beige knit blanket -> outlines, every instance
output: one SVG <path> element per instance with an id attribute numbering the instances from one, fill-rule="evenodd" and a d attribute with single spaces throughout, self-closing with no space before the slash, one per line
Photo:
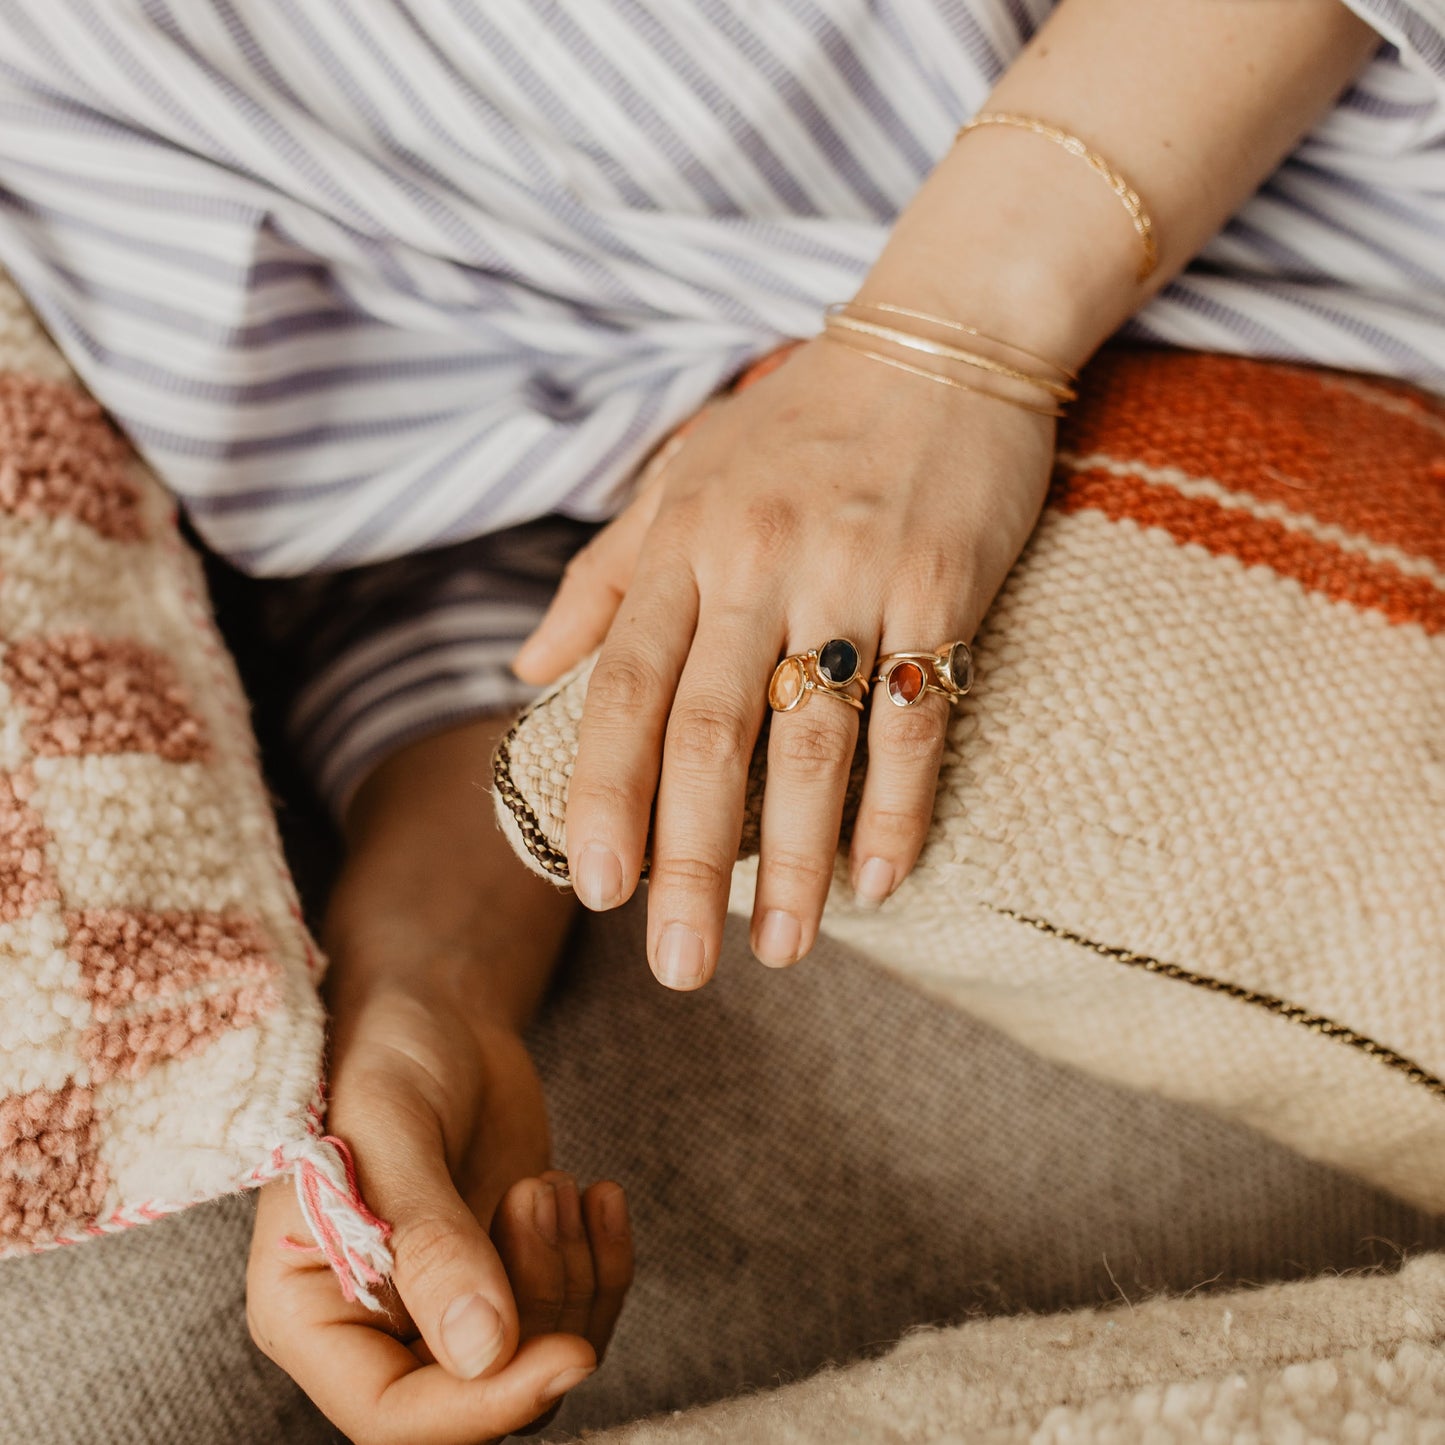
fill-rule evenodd
<path id="1" fill-rule="evenodd" d="M 1357 1442 L 1361 1445 L 1425 1445 L 1445 1438 L 1445 1258 L 1434 1254 L 1409 1263 L 1399 1274 L 1328 1278 L 1225 1294 L 1161 1299 L 1099 1311 L 986 1320 L 912 1335 L 881 1359 L 827 1371 L 783 1389 L 626 1426 L 590 1437 L 598 1445 L 829 1445 L 848 1440 L 870 1445 L 1169 1445 L 1191 1442 Z"/>
<path id="2" fill-rule="evenodd" d="M 316 987 L 325 963 L 306 933 L 259 768 L 246 698 L 212 620 L 200 563 L 181 540 L 173 501 L 87 393 L 5 274 L 0 270 L 0 1258 L 92 1240 L 273 1179 L 294 1176 L 306 1220 L 345 1289 L 363 1297 L 390 1266 L 383 1225 L 360 1204 L 344 1145 L 324 1134 L 321 1093 L 323 1018 Z"/>

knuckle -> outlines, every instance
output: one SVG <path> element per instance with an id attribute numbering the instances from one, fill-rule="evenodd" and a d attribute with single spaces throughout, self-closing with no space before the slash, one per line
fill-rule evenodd
<path id="1" fill-rule="evenodd" d="M 639 803 L 636 789 L 627 787 L 614 777 L 602 776 L 590 772 L 584 776 L 578 773 L 568 788 L 567 803 L 569 814 L 580 820 L 586 811 L 615 816 L 628 816 L 637 810 Z"/>
<path id="2" fill-rule="evenodd" d="M 859 831 L 869 838 L 869 852 L 895 857 L 900 854 L 911 854 L 920 842 L 927 829 L 928 813 L 924 807 L 914 810 L 886 807 L 871 807 L 859 822 Z"/>
<path id="3" fill-rule="evenodd" d="M 529 1289 L 527 1298 L 529 1304 L 536 1308 L 538 1312 L 553 1318 L 561 1310 L 568 1301 L 567 1293 L 560 1283 L 555 1284 L 549 1283 L 537 1288 Z"/>
<path id="4" fill-rule="evenodd" d="M 930 764 L 936 767 L 942 756 L 945 737 L 944 721 L 933 715 L 937 709 L 929 707 L 915 711 L 893 710 L 894 715 L 884 719 L 882 725 L 870 734 L 869 742 L 870 754 L 896 763 L 911 764 Z"/>
<path id="5" fill-rule="evenodd" d="M 952 550 L 923 550 L 911 558 L 909 579 L 913 596 L 921 602 L 926 603 L 939 597 L 954 598 L 963 590 L 964 578 L 970 568 L 960 563 L 960 557 L 964 555 L 963 543 Z"/>
<path id="6" fill-rule="evenodd" d="M 725 866 L 712 859 L 688 855 L 664 855 L 654 860 L 650 873 L 651 887 L 655 891 L 659 888 L 675 888 L 683 890 L 717 892 L 731 877 L 731 861 Z"/>
<path id="7" fill-rule="evenodd" d="M 413 1283 L 450 1272 L 463 1263 L 463 1252 L 457 1228 L 444 1218 L 431 1214 L 425 1214 L 416 1218 L 400 1220 L 393 1226 L 392 1247 L 398 1277 Z"/>
<path id="8" fill-rule="evenodd" d="M 743 510 L 738 534 L 743 562 L 755 568 L 770 566 L 797 541 L 802 521 L 797 506 L 785 497 L 769 496 L 751 500 Z"/>
<path id="9" fill-rule="evenodd" d="M 746 723 L 734 714 L 684 706 L 674 711 L 669 724 L 666 745 L 668 758 L 691 770 L 714 770 L 730 768 L 749 755 L 751 741 Z"/>
<path id="10" fill-rule="evenodd" d="M 809 768 L 816 776 L 817 770 L 824 767 L 840 771 L 847 766 L 851 751 L 835 723 L 820 718 L 793 717 L 780 719 L 774 726 L 773 743 L 778 759 L 784 763 Z M 831 699 L 819 699 L 814 702 L 815 707 L 837 707 Z"/>
<path id="11" fill-rule="evenodd" d="M 788 849 L 768 851 L 762 863 L 771 882 L 791 885 L 810 892 L 827 885 L 833 877 L 834 858 L 831 852 L 821 855 Z"/>
<path id="12" fill-rule="evenodd" d="M 639 654 L 630 651 L 605 655 L 599 663 L 588 685 L 587 703 L 589 707 L 608 712 L 630 712 L 649 706 L 662 691 L 662 681 L 656 667 Z"/>

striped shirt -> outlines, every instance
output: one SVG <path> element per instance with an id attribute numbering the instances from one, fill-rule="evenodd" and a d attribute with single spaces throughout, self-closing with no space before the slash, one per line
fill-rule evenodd
<path id="1" fill-rule="evenodd" d="M 295 706 L 297 734 L 326 794 L 339 803 L 373 762 L 409 737 L 524 697 L 505 662 L 538 613 L 567 548 L 621 505 L 640 459 L 726 379 L 786 338 L 816 332 L 824 306 L 855 291 L 901 209 L 1050 9 L 1053 0 L 107 0 L 0 0 L 0 254 L 88 385 L 144 452 L 212 547 L 258 576 L 309 579 L 284 589 L 297 618 L 322 605 L 344 621 L 300 629 L 329 640 Z M 1381 32 L 1383 47 L 1357 83 L 1188 270 L 1130 323 L 1134 335 L 1159 343 L 1294 359 L 1406 377 L 1445 392 L 1445 0 L 1347 0 Z"/>

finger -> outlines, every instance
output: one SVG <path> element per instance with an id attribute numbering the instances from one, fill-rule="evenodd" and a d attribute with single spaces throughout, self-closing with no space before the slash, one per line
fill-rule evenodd
<path id="1" fill-rule="evenodd" d="M 814 944 L 834 869 L 846 787 L 859 730 L 859 713 L 836 698 L 815 690 L 795 711 L 774 713 L 769 741 L 767 782 L 762 811 L 759 868 L 751 934 L 754 955 L 770 966 L 787 966 L 803 956 Z M 857 675 L 867 676 L 872 650 L 857 647 Z M 804 647 L 819 645 L 815 635 Z"/>
<path id="2" fill-rule="evenodd" d="M 565 1394 L 596 1372 L 595 1356 L 586 1342 L 574 1336 L 555 1334 L 527 1341 L 503 1370 L 486 1380 L 460 1381 L 436 1365 L 421 1365 L 393 1379 L 378 1398 L 372 1420 L 358 1414 L 355 1430 L 342 1429 L 359 1445 L 392 1445 L 473 1445 L 513 1433 L 555 1406 Z M 360 1325 L 345 1325 L 337 1328 L 350 1338 L 338 1340 L 330 1368 L 359 1375 L 368 1368 L 357 1338 L 368 1349 L 378 1339 L 389 1350 L 405 1352 L 405 1347 Z"/>
<path id="3" fill-rule="evenodd" d="M 358 1445 L 470 1445 L 522 1428 L 595 1369 L 595 1353 L 585 1341 L 557 1334 L 528 1341 L 501 1371 L 486 1379 L 461 1381 L 437 1364 L 426 1364 L 389 1332 L 380 1316 L 356 1317 L 356 1304 L 346 1304 L 326 1266 L 278 1250 L 280 1239 L 306 1233 L 293 1190 L 285 1183 L 261 1191 L 248 1277 L 248 1317 L 256 1344 L 291 1376 L 328 1418 Z"/>
<path id="4" fill-rule="evenodd" d="M 583 1214 L 594 1262 L 596 1288 L 586 1337 L 595 1349 L 600 1364 L 605 1353 L 634 1276 L 634 1246 L 625 1192 L 618 1184 L 603 1180 L 591 1186 L 583 1197 Z"/>
<path id="5" fill-rule="evenodd" d="M 517 1348 L 518 1324 L 515 1302 L 502 1262 L 486 1231 L 459 1194 L 452 1177 L 445 1144 L 434 1110 L 421 1097 L 390 1074 L 371 1080 L 361 1071 L 336 1086 L 336 1098 L 368 1099 L 365 1118 L 357 1123 L 351 1138 L 363 1195 L 392 1227 L 393 1283 L 402 1304 L 437 1360 L 460 1379 L 471 1379 L 500 1367 Z"/>
<path id="6" fill-rule="evenodd" d="M 540 685 L 553 681 L 602 643 L 632 580 L 642 544 L 660 503 L 660 496 L 655 490 L 645 493 L 573 556 L 564 572 L 560 585 L 539 625 L 524 642 L 513 662 L 513 671 L 525 682 Z"/>
<path id="7" fill-rule="evenodd" d="M 650 568 L 645 563 L 610 633 L 590 679 L 567 806 L 568 868 L 579 899 L 591 909 L 612 908 L 631 896 L 640 878 L 669 709 L 692 639 L 698 597 L 691 573 L 671 559 Z"/>
<path id="8" fill-rule="evenodd" d="M 948 699 L 919 689 L 933 677 L 928 663 L 899 661 L 890 676 L 875 687 L 868 732 L 868 768 L 850 852 L 850 875 L 857 900 L 873 907 L 881 904 L 898 886 L 917 860 L 930 824 L 951 711 Z M 931 651 L 935 644 L 919 641 L 935 635 L 937 625 L 886 632 L 882 650 Z M 893 700 L 915 699 L 905 707 Z"/>
<path id="9" fill-rule="evenodd" d="M 504 1197 L 494 1216 L 491 1234 L 506 1269 L 517 1305 L 521 1341 L 558 1331 L 565 1290 L 565 1264 L 559 1244 L 557 1194 L 553 1184 L 545 1179 L 518 1181 Z"/>
<path id="10" fill-rule="evenodd" d="M 758 610 L 714 605 L 705 613 L 679 685 L 666 733 L 658 792 L 649 883 L 648 955 L 658 980 L 675 989 L 698 988 L 710 978 L 720 952 L 730 883 L 739 845 L 749 764 L 765 710 L 768 678 L 776 661 L 776 637 Z"/>
<path id="11" fill-rule="evenodd" d="M 595 1293 L 595 1279 L 591 1249 L 583 1222 L 580 1196 L 575 1180 L 568 1174 L 553 1170 L 543 1177 L 553 1184 L 556 1192 L 559 1240 L 565 1275 L 563 1302 L 557 1328 L 561 1332 L 585 1336 Z"/>

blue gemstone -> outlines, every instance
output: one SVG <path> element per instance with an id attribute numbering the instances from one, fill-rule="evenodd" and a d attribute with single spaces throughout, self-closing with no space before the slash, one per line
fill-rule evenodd
<path id="1" fill-rule="evenodd" d="M 856 646 L 847 639 L 836 638 L 827 642 L 819 651 L 817 662 L 817 671 L 820 679 L 827 685 L 834 687 L 846 686 L 857 677 L 859 669 L 859 655 Z"/>

